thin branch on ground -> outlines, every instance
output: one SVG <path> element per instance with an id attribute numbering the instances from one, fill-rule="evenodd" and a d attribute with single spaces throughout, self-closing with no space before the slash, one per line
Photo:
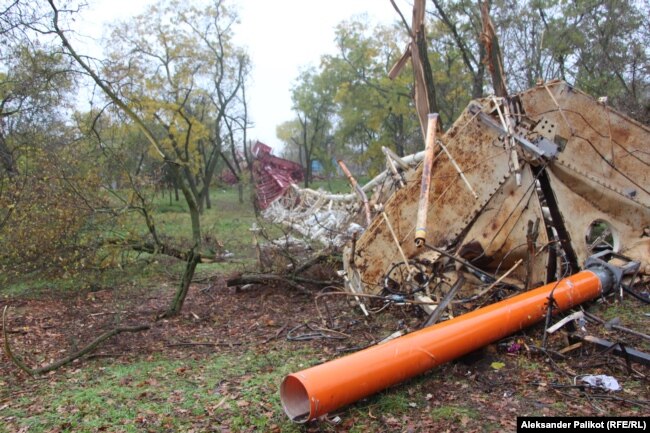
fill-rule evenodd
<path id="1" fill-rule="evenodd" d="M 33 369 L 29 367 L 18 357 L 12 353 L 8 337 L 7 324 L 6 315 L 7 317 L 8 306 L 4 307 L 2 319 L 4 346 L 4 350 L 9 359 L 19 368 L 33 377 L 55 370 L 95 350 L 105 341 L 112 337 L 125 332 L 137 332 L 150 329 L 150 325 L 138 325 L 130 327 L 118 327 L 104 333 L 98 337 L 89 344 L 77 351 L 60 360 L 39 368 Z"/>
<path id="2" fill-rule="evenodd" d="M 251 284 L 263 284 L 276 285 L 280 283 L 285 285 L 292 289 L 304 294 L 312 295 L 312 292 L 297 282 L 289 276 L 284 276 L 273 274 L 245 274 L 227 280 L 227 287 L 233 287 Z"/>

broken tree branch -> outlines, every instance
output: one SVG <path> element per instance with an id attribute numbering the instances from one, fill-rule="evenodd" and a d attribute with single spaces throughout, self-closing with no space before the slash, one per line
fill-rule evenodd
<path id="1" fill-rule="evenodd" d="M 284 276 L 273 274 L 245 274 L 226 280 L 227 287 L 233 287 L 242 286 L 250 284 L 259 284 L 274 285 L 283 284 L 294 290 L 295 290 L 301 293 L 311 295 L 312 292 L 297 282 L 289 276 Z"/>
<path id="2" fill-rule="evenodd" d="M 128 332 L 137 332 L 150 329 L 150 325 L 138 325 L 130 327 L 118 327 L 104 333 L 98 337 L 89 344 L 77 351 L 60 360 L 39 368 L 33 369 L 29 368 L 24 362 L 11 351 L 8 335 L 6 318 L 8 306 L 5 306 L 2 317 L 3 329 L 4 351 L 12 362 L 19 368 L 33 377 L 39 375 L 55 370 L 95 350 L 101 344 L 108 339 L 121 333 Z"/>
<path id="3" fill-rule="evenodd" d="M 398 6 L 396 4 L 394 0 L 390 0 L 393 7 L 400 17 L 401 20 L 406 30 L 409 35 L 413 36 L 413 32 L 411 28 L 405 18 Z"/>
<path id="4" fill-rule="evenodd" d="M 418 204 L 416 225 L 415 226 L 415 243 L 418 248 L 422 247 L 425 243 L 427 230 L 427 221 L 431 179 L 431 172 L 434 156 L 434 148 L 436 140 L 436 133 L 438 113 L 429 113 L 428 118 L 425 145 L 425 156 L 422 173 L 420 194 Z"/>

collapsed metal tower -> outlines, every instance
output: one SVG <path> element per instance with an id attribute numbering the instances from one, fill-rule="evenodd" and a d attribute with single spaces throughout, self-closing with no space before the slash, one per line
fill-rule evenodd
<path id="1" fill-rule="evenodd" d="M 421 193 L 424 152 L 402 158 L 385 149 L 387 170 L 354 193 L 339 195 L 293 187 L 290 195 L 273 203 L 266 212 L 267 218 L 292 226 L 307 237 L 343 248 L 345 286 L 350 292 L 376 294 L 383 292 L 427 298 L 442 298 L 464 273 L 461 291 L 480 293 L 493 287 L 496 281 L 523 289 L 530 289 L 575 273 L 589 256 L 603 249 L 609 249 L 621 256 L 640 263 L 639 274 L 650 275 L 650 128 L 638 123 L 562 81 L 542 84 L 509 98 L 492 97 L 473 101 L 448 131 L 433 140 L 426 219 L 423 248 L 415 243 L 418 209 L 422 207 Z M 370 208 L 371 222 L 367 223 L 365 203 Z"/>
<path id="2" fill-rule="evenodd" d="M 436 280 L 451 278 L 448 272 L 455 272 L 454 262 L 464 264 L 468 276 L 466 285 L 482 286 L 509 271 L 505 280 L 520 287 L 535 287 L 577 272 L 588 256 L 606 248 L 641 264 L 640 273 L 650 275 L 650 130 L 561 81 L 540 85 L 510 98 L 489 98 L 472 102 L 449 130 L 436 141 L 429 188 L 425 248 L 418 248 L 414 239 L 423 165 L 404 172 L 405 187 L 396 189 L 358 240 L 345 248 L 344 261 L 349 290 L 359 292 L 376 293 L 396 287 L 407 293 L 421 292 L 428 295 Z"/>
<path id="3" fill-rule="evenodd" d="M 647 166 L 650 162 L 650 130 L 559 80 L 534 88 L 510 98 L 488 98 L 472 102 L 445 135 L 435 138 L 435 117 L 430 118 L 425 152 L 405 161 L 387 152 L 387 171 L 362 188 L 356 188 L 357 195 L 335 196 L 296 188 L 297 195 L 319 197 L 304 211 L 312 215 L 338 208 L 337 225 L 339 231 L 371 208 L 370 222 L 363 232 L 345 244 L 343 258 L 346 289 L 353 293 L 378 294 L 423 300 L 433 303 L 423 329 L 397 339 L 287 376 L 281 386 L 280 394 L 284 410 L 293 421 L 303 423 L 504 337 L 561 311 L 620 287 L 625 274 L 650 275 L 650 197 Z M 433 326 L 456 293 L 466 292 L 465 300 L 479 297 L 499 285 L 521 294 Z M 346 208 L 334 203 L 349 203 Z M 360 298 L 356 299 L 367 314 Z"/>

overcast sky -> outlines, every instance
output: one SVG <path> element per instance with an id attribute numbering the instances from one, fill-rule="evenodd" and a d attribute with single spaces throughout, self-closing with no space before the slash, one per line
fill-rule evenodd
<path id="1" fill-rule="evenodd" d="M 292 119 L 290 89 L 300 70 L 309 65 L 317 65 L 321 54 L 334 53 L 334 27 L 339 23 L 355 15 L 366 13 L 372 23 L 389 23 L 399 18 L 388 0 L 239 0 L 228 2 L 239 9 L 241 23 L 236 29 L 236 37 L 240 45 L 247 47 L 253 66 L 252 74 L 247 92 L 250 116 L 255 126 L 249 133 L 249 138 L 263 141 L 279 151 L 281 145 L 275 134 L 276 126 L 284 121 Z M 80 32 L 96 38 L 100 37 L 105 24 L 118 19 L 124 19 L 139 14 L 151 0 L 88 0 L 88 7 L 83 13 L 83 18 L 77 21 L 81 27 Z M 398 0 L 397 3 L 406 17 L 411 18 L 410 0 Z"/>

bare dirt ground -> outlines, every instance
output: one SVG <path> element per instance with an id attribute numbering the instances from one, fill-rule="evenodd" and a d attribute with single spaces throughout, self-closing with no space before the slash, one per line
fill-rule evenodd
<path id="1" fill-rule="evenodd" d="M 332 296 L 315 303 L 313 297 L 289 291 L 285 288 L 256 286 L 238 290 L 227 288 L 222 278 L 205 284 L 193 286 L 180 316 L 172 319 L 155 321 L 155 316 L 165 308 L 173 290 L 171 285 L 158 291 L 127 288 L 90 292 L 67 298 L 15 299 L 0 301 L 0 306 L 10 305 L 8 328 L 13 350 L 32 366 L 43 365 L 81 347 L 101 333 L 116 326 L 151 324 L 151 330 L 114 336 L 90 355 L 64 368 L 83 368 L 88 358 L 108 358 L 126 362 L 153 354 L 182 359 L 190 352 L 196 357 L 217 353 L 265 352 L 271 350 L 293 351 L 309 347 L 324 361 L 356 350 L 388 335 L 403 326 L 415 328 L 422 319 L 410 308 L 393 306 L 368 320 L 342 296 Z M 349 431 L 367 423 L 381 424 L 388 431 L 455 431 L 460 424 L 467 431 L 491 431 L 485 425 L 514 432 L 516 416 L 535 415 L 599 416 L 604 415 L 639 415 L 650 413 L 650 368 L 607 354 L 592 346 L 584 345 L 561 356 L 552 354 L 571 344 L 561 332 L 554 334 L 548 343 L 549 352 L 539 351 L 543 327 L 537 326 L 385 392 L 402 394 L 417 409 L 403 413 L 376 413 L 376 406 L 363 401 L 341 411 L 342 422 L 336 426 L 316 422 L 303 428 L 308 431 Z M 29 385 L 34 380 L 18 370 L 4 354 L 0 359 L 0 375 L 10 393 Z M 611 392 L 583 387 L 578 377 L 587 374 L 607 374 L 617 378 L 624 391 Z M 590 333 L 643 350 L 645 344 L 638 338 L 589 325 Z M 639 301 L 628 298 L 622 306 L 638 315 L 641 324 L 648 322 L 647 309 Z M 589 310 L 601 316 L 609 306 L 593 304 Z M 0 405 L 10 397 L 0 395 Z M 322 331 L 329 327 L 337 332 Z"/>

